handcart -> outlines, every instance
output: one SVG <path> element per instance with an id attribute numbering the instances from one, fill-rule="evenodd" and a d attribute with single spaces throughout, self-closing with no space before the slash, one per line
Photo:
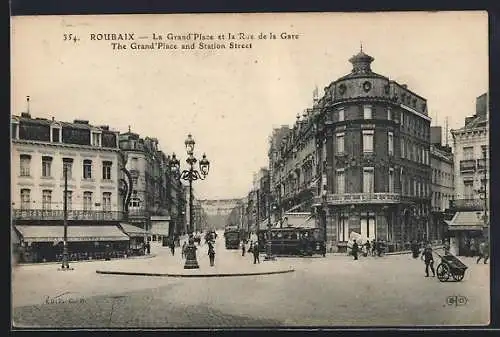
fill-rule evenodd
<path id="1" fill-rule="evenodd" d="M 435 252 L 434 253 L 441 258 L 441 263 L 437 267 L 436 271 L 439 281 L 443 282 L 447 281 L 451 278 L 456 281 L 460 281 L 463 280 L 465 272 L 468 267 L 463 263 L 454 255 L 448 254 L 442 256 Z"/>

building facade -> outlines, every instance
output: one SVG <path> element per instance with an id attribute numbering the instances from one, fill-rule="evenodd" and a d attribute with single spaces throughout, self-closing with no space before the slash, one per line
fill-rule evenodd
<path id="1" fill-rule="evenodd" d="M 118 186 L 121 164 L 118 142 L 118 132 L 112 130 L 107 126 L 94 126 L 85 120 L 76 120 L 72 123 L 43 118 L 32 118 L 29 113 L 23 113 L 19 116 L 11 116 L 11 200 L 13 224 L 25 242 L 25 247 L 32 247 L 32 260 L 44 259 L 49 260 L 55 258 L 54 254 L 60 255 L 63 234 L 65 182 L 65 170 L 67 174 L 67 213 L 68 225 L 84 229 L 83 237 L 70 237 L 69 251 L 90 250 L 79 241 L 96 244 L 90 248 L 95 251 L 106 238 L 116 237 L 118 241 L 125 241 L 124 237 L 118 233 L 116 225 L 123 221 L 123 207 Z M 100 236 L 85 237 L 97 231 L 92 227 L 100 227 Z M 70 235 L 75 230 L 71 228 Z"/>
<path id="2" fill-rule="evenodd" d="M 131 195 L 128 205 L 128 222 L 142 228 L 149 232 L 155 240 L 181 233 L 185 231 L 185 218 L 186 200 L 185 191 L 181 182 L 171 172 L 169 164 L 170 158 L 160 151 L 157 138 L 142 137 L 130 131 L 119 135 L 119 145 L 126 158 L 126 168 L 132 180 L 127 182 L 127 176 L 123 173 L 122 178 L 127 187 L 121 190 L 131 189 Z"/>
<path id="3" fill-rule="evenodd" d="M 435 138 L 431 136 L 431 146 L 430 150 L 431 158 L 432 180 L 431 185 L 431 224 L 429 230 L 429 239 L 433 241 L 442 241 L 447 235 L 447 226 L 445 222 L 445 214 L 449 212 L 450 204 L 454 197 L 454 161 L 451 147 L 442 145 L 441 138 L 442 128 L 436 126 L 431 129 L 431 134 L 435 134 Z"/>
<path id="4" fill-rule="evenodd" d="M 490 192 L 489 169 L 489 115 L 488 94 L 486 93 L 476 98 L 476 113 L 471 117 L 467 117 L 462 128 L 451 131 L 453 139 L 455 195 L 451 207 L 455 214 L 452 220 L 448 221 L 448 230 L 450 234 L 451 248 L 457 255 L 470 255 L 471 245 L 477 245 L 479 240 L 489 239 L 489 198 Z"/>
<path id="5" fill-rule="evenodd" d="M 320 179 L 318 185 L 319 195 L 315 199 L 315 207 L 321 223 L 326 232 L 326 238 L 333 250 L 344 250 L 349 239 L 349 233 L 354 231 L 371 240 L 376 239 L 386 240 L 390 251 L 408 247 L 409 240 L 426 240 L 429 232 L 431 171 L 430 164 L 430 119 L 428 115 L 426 99 L 409 90 L 407 86 L 375 73 L 370 69 L 374 58 L 361 51 L 349 60 L 353 66 L 351 73 L 333 82 L 325 88 L 325 93 L 312 110 L 316 112 L 316 143 L 319 147 L 318 152 L 317 169 Z"/>

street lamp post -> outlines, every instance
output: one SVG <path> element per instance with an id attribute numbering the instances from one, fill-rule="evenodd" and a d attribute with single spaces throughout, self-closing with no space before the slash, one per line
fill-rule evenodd
<path id="1" fill-rule="evenodd" d="M 65 164 L 63 169 L 64 179 L 64 187 L 63 214 L 64 218 L 63 222 L 64 226 L 63 241 L 63 252 L 61 270 L 74 270 L 69 265 L 68 246 L 67 232 L 68 228 L 67 229 L 68 223 L 67 204 L 68 182 L 68 169 Z"/>
<path id="2" fill-rule="evenodd" d="M 268 223 L 268 227 L 266 245 L 266 255 L 264 259 L 264 261 L 275 261 L 276 257 L 272 254 L 271 231 L 272 226 L 271 223 L 271 213 L 276 210 L 276 206 L 271 204 L 270 196 L 268 199 L 268 208 L 269 212 Z"/>
<path id="3" fill-rule="evenodd" d="M 198 161 L 194 156 L 194 151 L 195 141 L 190 133 L 185 141 L 185 145 L 188 157 L 186 161 L 189 166 L 189 169 L 180 171 L 180 162 L 173 153 L 170 163 L 171 170 L 178 179 L 184 180 L 189 182 L 189 224 L 188 233 L 190 236 L 188 245 L 186 248 L 186 259 L 184 269 L 198 269 L 199 267 L 196 257 L 196 247 L 192 236 L 193 228 L 193 191 L 192 187 L 193 181 L 200 180 L 204 180 L 208 174 L 210 166 L 210 164 L 204 153 L 199 163 L 200 170 L 195 169 L 194 166 Z"/>

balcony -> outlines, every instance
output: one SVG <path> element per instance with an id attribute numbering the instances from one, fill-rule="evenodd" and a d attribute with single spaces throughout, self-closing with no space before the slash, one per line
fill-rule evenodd
<path id="1" fill-rule="evenodd" d="M 401 195 L 396 193 L 391 193 L 384 192 L 380 193 L 356 193 L 334 194 L 327 194 L 326 199 L 327 204 L 334 205 L 364 204 L 365 203 L 379 204 L 396 203 L 400 203 L 404 201 Z M 314 205 L 322 205 L 322 197 L 314 197 Z"/>
<path id="2" fill-rule="evenodd" d="M 67 210 L 68 220 L 85 220 L 118 221 L 123 220 L 123 212 L 117 211 L 98 211 L 76 210 Z M 17 220 L 64 220 L 64 210 L 54 210 L 32 209 L 27 210 L 21 209 L 13 209 L 13 218 Z"/>
<path id="3" fill-rule="evenodd" d="M 465 172 L 474 172 L 476 169 L 476 160 L 472 159 L 468 160 L 461 160 L 460 163 L 460 172 L 464 173 Z"/>
<path id="4" fill-rule="evenodd" d="M 454 210 L 471 211 L 477 211 L 484 210 L 485 201 L 479 198 L 474 198 L 476 199 L 462 199 L 450 200 L 450 208 Z"/>

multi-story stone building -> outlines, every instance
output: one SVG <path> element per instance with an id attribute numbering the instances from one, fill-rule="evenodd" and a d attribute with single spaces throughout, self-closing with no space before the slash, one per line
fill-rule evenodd
<path id="1" fill-rule="evenodd" d="M 452 220 L 448 222 L 448 230 L 450 234 L 451 248 L 456 254 L 465 255 L 469 254 L 471 242 L 476 245 L 481 240 L 489 236 L 489 197 L 490 193 L 489 174 L 489 119 L 488 96 L 486 93 L 476 98 L 476 115 L 466 118 L 464 127 L 451 131 L 453 137 L 455 197 L 451 206 L 455 214 Z"/>
<path id="2" fill-rule="evenodd" d="M 159 148 L 157 139 L 147 137 L 143 139 L 137 134 L 130 131 L 119 136 L 119 144 L 121 151 L 126 154 L 126 168 L 130 174 L 132 181 L 127 183 L 133 187 L 128 207 L 128 221 L 147 230 L 153 236 L 153 240 L 160 240 L 164 237 L 183 232 L 185 223 L 182 219 L 185 208 L 185 192 L 180 181 L 172 175 L 169 165 L 170 158 L 163 153 Z M 121 178 L 126 179 L 125 174 Z"/>
<path id="3" fill-rule="evenodd" d="M 451 147 L 442 144 L 441 136 L 442 134 L 442 128 L 434 125 L 431 129 L 431 145 L 430 149 L 432 174 L 431 191 L 431 220 L 429 228 L 429 239 L 435 241 L 441 240 L 445 238 L 447 231 L 444 214 L 448 212 L 450 203 L 454 197 L 454 169 L 453 156 Z"/>
<path id="4" fill-rule="evenodd" d="M 67 210 L 69 251 L 73 253 L 97 251 L 106 244 L 118 249 L 126 250 L 125 242 L 129 239 L 116 227 L 123 219 L 123 210 L 118 185 L 121 165 L 118 142 L 118 132 L 112 130 L 107 126 L 94 126 L 85 120 L 76 120 L 72 123 L 43 118 L 32 118 L 29 113 L 22 113 L 21 116 L 11 116 L 11 199 L 13 223 L 21 237 L 25 248 L 29 247 L 30 261 L 54 260 L 62 251 L 64 213 L 65 169 L 67 173 Z"/>
<path id="5" fill-rule="evenodd" d="M 400 84 L 372 71 L 371 66 L 374 58 L 361 51 L 349 60 L 353 66 L 351 73 L 334 81 L 325 88 L 325 94 L 313 107 L 316 123 L 316 142 L 319 146 L 317 168 L 320 179 L 318 189 L 321 195 L 315 198 L 315 205 L 322 227 L 326 228 L 327 239 L 335 249 L 345 249 L 350 232 L 354 231 L 371 240 L 376 238 L 386 240 L 390 249 L 401 249 L 410 240 L 427 239 L 431 197 L 430 138 L 430 119 L 428 115 L 426 99 L 413 92 L 405 84 Z"/>

